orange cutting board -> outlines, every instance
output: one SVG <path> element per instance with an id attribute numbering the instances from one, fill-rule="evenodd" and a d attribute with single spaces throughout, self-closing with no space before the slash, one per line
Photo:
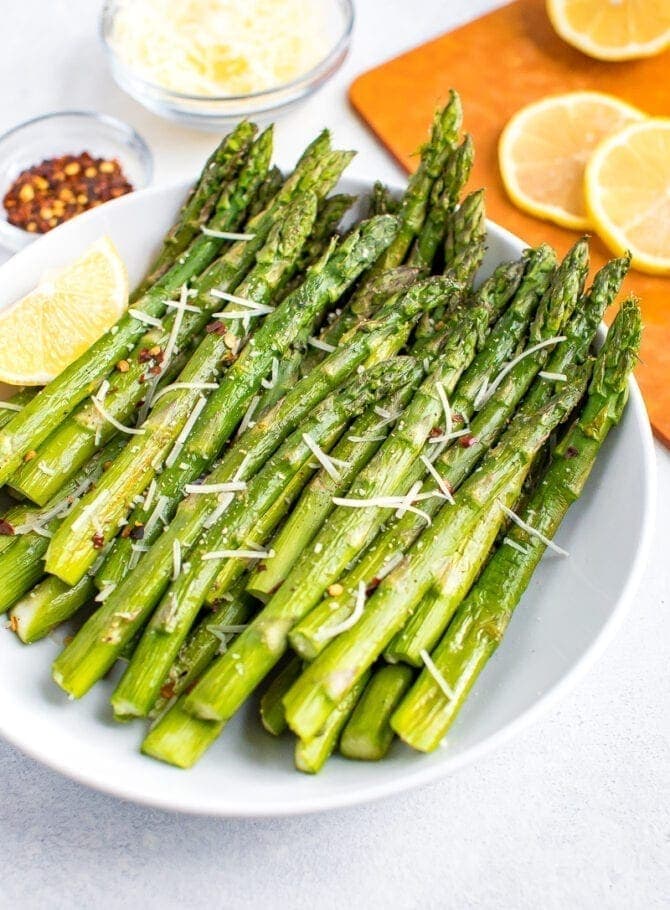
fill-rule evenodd
<path id="1" fill-rule="evenodd" d="M 563 254 L 574 241 L 577 234 L 522 213 L 509 200 L 502 185 L 497 163 L 497 142 L 502 129 L 511 115 L 525 104 L 550 94 L 589 88 L 613 93 L 652 115 L 670 116 L 670 52 L 645 60 L 622 63 L 604 63 L 588 58 L 562 41 L 551 28 L 543 0 L 520 0 L 409 52 L 358 77 L 351 87 L 349 100 L 397 159 L 410 171 L 417 165 L 415 151 L 424 140 L 436 106 L 444 102 L 451 86 L 461 93 L 465 115 L 465 129 L 474 136 L 476 161 L 470 185 L 486 187 L 488 216 L 533 245 L 546 240 Z M 656 434 L 670 447 L 670 278 L 658 278 L 631 271 L 624 289 L 642 297 L 645 330 L 640 364 L 637 373 Z M 592 242 L 592 265 L 598 269 L 610 254 L 596 237 Z"/>

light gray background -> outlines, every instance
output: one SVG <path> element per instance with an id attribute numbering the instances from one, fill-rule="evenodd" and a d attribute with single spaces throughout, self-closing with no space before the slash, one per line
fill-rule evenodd
<path id="1" fill-rule="evenodd" d="M 660 487 L 659 521 L 653 555 L 631 614 L 608 654 L 555 713 L 481 763 L 431 787 L 365 807 L 284 821 L 231 822 L 179 816 L 129 805 L 71 783 L 0 742 L 0 906 L 26 908 L 216 907 L 311 908 L 539 908 L 619 908 L 647 910 L 670 906 L 668 749 L 669 639 L 667 626 L 670 456 L 657 445 Z M 155 154 L 157 183 L 193 175 L 214 139 L 166 124 L 125 97 L 112 83 L 96 40 L 97 3 L 92 0 L 2 0 L 3 51 L 0 57 L 0 131 L 30 116 L 65 107 L 90 107 L 126 118 L 147 138 Z M 351 58 L 330 86 L 278 125 L 278 156 L 288 162 L 324 123 L 333 128 L 338 143 L 361 150 L 350 173 L 398 179 L 400 173 L 347 106 L 344 90 L 354 76 L 368 67 L 499 4 L 476 0 L 358 0 L 358 19 Z"/>

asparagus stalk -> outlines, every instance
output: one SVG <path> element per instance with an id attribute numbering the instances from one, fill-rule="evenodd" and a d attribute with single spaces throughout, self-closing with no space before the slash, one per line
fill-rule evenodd
<path id="1" fill-rule="evenodd" d="M 190 303 L 197 311 L 181 311 L 166 318 L 161 329 L 153 328 L 145 334 L 134 353 L 126 358 L 127 372 L 115 375 L 112 387 L 104 402 L 105 411 L 124 425 L 134 419 L 137 407 L 147 395 L 146 379 L 157 369 L 163 369 L 158 378 L 162 381 L 173 379 L 184 365 L 183 353 L 166 363 L 162 360 L 178 317 L 180 322 L 174 345 L 180 352 L 192 346 L 214 312 L 221 308 L 220 291 L 234 292 L 269 242 L 270 234 L 283 225 L 300 198 L 311 197 L 312 191 L 320 198 L 329 191 L 350 158 L 350 153 L 329 152 L 327 136 L 322 135 L 308 148 L 291 175 L 267 208 L 248 222 L 250 240 L 237 242 L 194 281 L 192 292 L 196 294 Z M 55 430 L 38 450 L 37 458 L 21 467 L 11 479 L 12 486 L 38 503 L 44 502 L 101 446 L 116 434 L 116 428 L 104 418 L 93 402 L 86 401 Z M 151 351 L 158 356 L 148 361 Z M 48 473 L 37 469 L 37 465 L 43 466 Z"/>
<path id="2" fill-rule="evenodd" d="M 67 415 L 85 398 L 94 392 L 116 363 L 125 358 L 146 331 L 146 322 L 128 312 L 106 333 L 72 364 L 35 396 L 31 402 L 0 431 L 0 484 L 4 484 L 19 465 L 26 452 L 34 450 Z M 170 299 L 183 285 L 209 265 L 218 254 L 225 241 L 219 238 L 201 234 L 168 272 L 134 304 L 134 310 L 155 318 L 162 316 Z M 272 144 L 271 133 L 266 132 L 252 148 L 249 158 L 234 184 L 224 188 L 207 226 L 218 231 L 234 230 L 241 224 L 250 198 L 266 174 Z M 237 147 L 243 138 L 239 135 L 228 140 Z M 253 134 L 253 128 L 247 124 L 245 131 L 249 140 Z"/>
<path id="3" fill-rule="evenodd" d="M 281 356 L 304 326 L 337 297 L 365 266 L 391 239 L 396 229 L 395 222 L 387 215 L 373 221 L 365 223 L 339 246 L 321 267 L 313 270 L 302 285 L 267 316 L 255 335 L 253 345 L 248 345 L 228 369 L 219 387 L 209 400 L 205 413 L 211 416 L 210 428 L 220 449 L 243 415 L 264 377 L 270 370 L 273 358 Z M 101 483 L 62 527 L 52 541 L 47 558 L 47 570 L 74 584 L 92 562 L 90 513 L 100 522 L 107 538 L 114 535 L 132 497 L 146 488 L 161 461 L 168 455 L 195 399 L 191 389 L 184 389 L 163 400 L 142 427 L 147 433 L 134 439 L 103 479 Z M 192 359 L 183 376 L 184 382 L 203 377 L 201 357 Z M 214 339 L 218 337 L 214 331 L 209 337 Z"/>
<path id="4" fill-rule="evenodd" d="M 390 666 L 386 665 L 376 669 L 352 713 L 341 735 L 339 746 L 340 753 L 347 758 L 360 760 L 375 761 L 381 760 L 387 754 L 395 735 L 390 725 L 390 718 L 410 686 L 414 675 L 410 667 L 402 665 Z M 282 706 L 282 716 L 286 724 L 285 713 Z"/>
<path id="5" fill-rule="evenodd" d="M 284 695 L 302 672 L 302 661 L 295 656 L 287 655 L 287 657 L 278 668 L 276 673 L 263 693 L 260 703 L 260 714 L 262 723 L 265 729 L 274 736 L 280 736 L 287 728 L 282 699 Z"/>
<path id="6" fill-rule="evenodd" d="M 392 728 L 413 748 L 431 752 L 438 745 L 455 719 L 476 680 L 502 639 L 513 614 L 545 549 L 545 543 L 536 535 L 516 527 L 508 535 L 516 546 L 501 545 L 491 559 L 474 588 L 459 609 L 446 634 L 430 657 L 450 692 L 449 697 L 425 669 L 392 717 Z M 567 432 L 555 450 L 551 465 L 521 514 L 522 521 L 550 540 L 555 534 L 570 505 L 581 495 L 602 445 L 610 431 L 621 419 L 628 393 L 628 378 L 635 364 L 640 342 L 641 320 L 638 304 L 630 299 L 625 301 L 610 330 L 607 340 L 596 361 L 586 404 L 581 416 Z"/>
<path id="7" fill-rule="evenodd" d="M 214 150 L 207 161 L 198 179 L 192 188 L 180 210 L 177 220 L 165 237 L 160 250 L 141 285 L 134 293 L 137 298 L 159 279 L 173 264 L 199 234 L 212 215 L 217 198 L 224 186 L 234 178 L 244 152 L 248 150 L 248 145 L 241 145 L 239 149 L 231 148 L 226 136 Z M 243 134 L 248 132 L 245 124 L 240 124 L 234 132 Z"/>
<path id="8" fill-rule="evenodd" d="M 252 533 L 260 517 L 271 507 L 295 474 L 311 461 L 313 445 L 330 447 L 351 417 L 383 394 L 412 380 L 418 368 L 410 358 L 395 358 L 354 377 L 346 386 L 324 400 L 309 419 L 296 430 L 248 484 L 242 496 L 238 497 L 223 516 L 208 529 L 189 556 L 190 569 L 174 582 L 154 614 L 128 668 L 111 699 L 115 714 L 122 717 L 130 715 L 146 716 L 154 703 L 161 683 L 188 632 L 223 561 L 229 566 L 231 584 L 244 571 L 246 556 L 232 555 Z"/>
<path id="9" fill-rule="evenodd" d="M 341 732 L 351 715 L 365 687 L 370 676 L 368 671 L 356 683 L 345 698 L 331 711 L 322 728 L 318 734 L 308 739 L 300 739 L 296 744 L 294 758 L 296 769 L 306 773 L 315 774 L 319 772 L 336 747 Z"/>
<path id="10" fill-rule="evenodd" d="M 435 180 L 430 195 L 430 205 L 426 219 L 407 259 L 408 264 L 427 269 L 431 268 L 438 250 L 446 235 L 449 219 L 455 208 L 463 188 L 469 179 L 474 159 L 474 149 L 471 137 L 467 134 L 461 144 L 450 152 L 442 175 Z"/>
<path id="11" fill-rule="evenodd" d="M 97 592 L 92 578 L 86 575 L 72 588 L 53 576 L 46 577 L 26 595 L 15 603 L 9 613 L 10 627 L 24 643 L 30 644 L 43 638 L 55 627 L 71 617 L 80 609 L 92 600 Z"/>
<path id="12" fill-rule="evenodd" d="M 504 518 L 503 505 L 511 506 L 517 499 L 533 459 L 552 431 L 574 410 L 584 392 L 588 376 L 586 369 L 571 383 L 565 383 L 549 404 L 534 414 L 513 423 L 500 442 L 485 459 L 480 468 L 461 488 L 453 506 L 447 503 L 409 551 L 404 561 L 386 577 L 368 601 L 361 616 L 353 626 L 335 637 L 296 682 L 284 700 L 288 724 L 297 735 L 304 738 L 316 735 L 333 708 L 342 701 L 403 625 L 428 589 L 451 569 L 454 553 L 460 543 L 485 516 L 499 528 Z M 218 719 L 223 716 L 221 705 L 229 699 L 229 693 L 212 694 L 213 673 L 211 668 L 186 699 L 185 706 L 198 716 Z"/>
<path id="13" fill-rule="evenodd" d="M 363 554 L 355 567 L 341 580 L 344 598 L 325 600 L 317 606 L 296 625 L 291 634 L 292 647 L 305 659 L 313 659 L 325 646 L 324 632 L 345 620 L 350 611 L 348 604 L 354 596 L 360 582 L 374 587 L 419 536 L 424 526 L 421 517 L 408 513 L 398 519 L 391 520 L 387 529 Z M 471 424 L 463 445 L 455 445 L 445 450 L 434 462 L 435 472 L 452 491 L 458 488 L 497 439 L 549 354 L 549 347 L 538 350 L 521 360 Z M 537 302 L 537 296 L 551 279 L 553 254 L 547 247 L 530 253 L 529 268 L 514 301 L 495 326 L 486 344 L 458 385 L 452 404 L 452 412 L 467 420 L 473 413 L 477 393 L 485 379 L 502 366 L 507 355 L 513 351 Z M 577 301 L 586 273 L 586 246 L 580 241 L 562 263 L 540 303 L 529 333 L 530 348 L 557 337 Z M 418 483 L 425 477 L 421 492 L 426 493 L 435 486 L 434 477 L 426 474 L 424 463 L 416 463 L 410 483 Z M 441 503 L 436 499 L 428 499 L 422 505 L 423 511 L 433 518 Z M 602 313 L 602 295 L 598 295 L 590 307 Z M 546 402 L 545 398 L 536 403 L 536 409 Z M 545 384 L 550 396 L 552 385 Z"/>

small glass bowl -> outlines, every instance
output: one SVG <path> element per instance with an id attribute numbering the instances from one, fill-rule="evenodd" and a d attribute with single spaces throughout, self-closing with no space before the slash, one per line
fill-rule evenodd
<path id="1" fill-rule="evenodd" d="M 0 201 L 20 173 L 44 160 L 66 154 L 77 154 L 88 150 L 94 157 L 117 158 L 134 189 L 142 189 L 150 183 L 153 171 L 152 155 L 144 140 L 132 127 L 111 116 L 87 111 L 63 111 L 40 116 L 14 127 L 0 137 Z M 8 222 L 6 210 L 0 202 L 0 244 L 14 253 L 42 235 L 20 229 Z"/>
<path id="2" fill-rule="evenodd" d="M 347 56 L 354 22 L 354 9 L 352 0 L 317 0 L 325 5 L 330 49 L 324 58 L 313 68 L 292 81 L 270 89 L 244 95 L 210 96 L 183 94 L 147 81 L 127 66 L 117 54 L 111 41 L 118 0 L 106 0 L 101 17 L 101 38 L 107 53 L 112 73 L 118 85 L 142 105 L 160 116 L 199 129 L 217 131 L 243 119 L 248 118 L 263 122 L 284 111 L 310 96 L 329 80 L 340 67 Z"/>

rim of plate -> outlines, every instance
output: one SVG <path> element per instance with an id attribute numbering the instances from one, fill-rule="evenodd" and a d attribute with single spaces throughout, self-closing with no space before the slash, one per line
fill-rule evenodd
<path id="1" fill-rule="evenodd" d="M 642 529 L 630 573 L 603 627 L 574 666 L 533 704 L 499 730 L 454 757 L 444 752 L 444 759 L 438 763 L 421 767 L 419 754 L 415 771 L 403 771 L 392 780 L 377 784 L 362 784 L 360 788 L 346 792 L 274 802 L 266 808 L 252 805 L 247 810 L 236 804 L 219 803 L 215 806 L 194 805 L 193 800 L 168 793 L 161 797 L 149 796 L 130 782 L 121 785 L 109 782 L 105 776 L 76 768 L 66 761 L 53 758 L 48 752 L 27 744 L 14 730 L 7 729 L 0 712 L 0 735 L 26 755 L 72 780 L 109 795 L 145 806 L 192 815 L 233 818 L 276 818 L 305 815 L 323 811 L 361 805 L 432 783 L 476 762 L 507 742 L 545 715 L 572 690 L 601 657 L 619 630 L 628 612 L 648 560 L 656 518 L 657 468 L 653 437 L 645 405 L 636 380 L 631 375 L 629 405 L 639 428 L 642 447 L 644 476 L 643 481 L 644 492 Z M 190 182 L 181 181 L 166 186 L 146 188 L 105 204 L 105 209 L 127 205 L 132 198 L 159 194 L 190 186 Z M 528 246 L 520 238 L 487 218 L 487 230 L 522 249 Z M 15 255 L 12 259 L 33 255 L 41 239 Z M 99 215 L 99 208 L 77 216 L 76 223 Z M 352 176 L 348 181 L 367 186 L 372 181 Z M 70 222 L 53 229 L 46 237 L 71 226 Z M 398 185 L 390 184 L 391 191 L 403 191 Z"/>

